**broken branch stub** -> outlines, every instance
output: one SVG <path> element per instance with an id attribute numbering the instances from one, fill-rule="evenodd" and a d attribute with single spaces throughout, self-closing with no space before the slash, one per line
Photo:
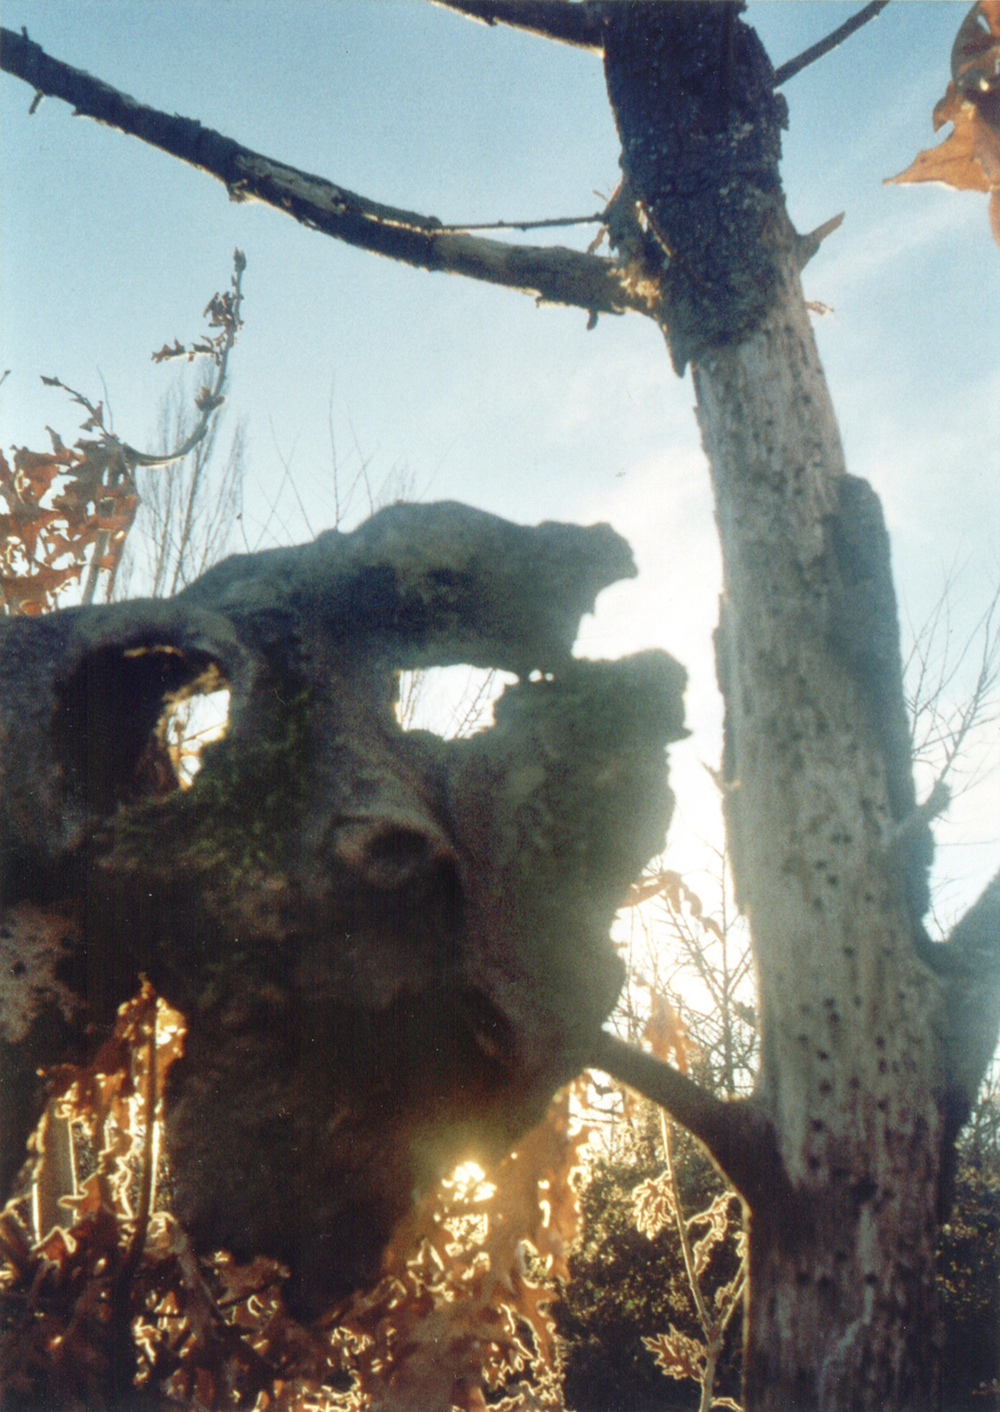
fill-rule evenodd
<path id="1" fill-rule="evenodd" d="M 662 751 L 682 734 L 683 669 L 662 652 L 597 663 L 570 657 L 580 618 L 604 586 L 635 572 L 626 544 L 606 526 L 523 528 L 453 503 L 382 510 L 352 534 L 326 533 L 309 545 L 228 559 L 171 601 L 142 601 L 0 622 L 0 944 L 6 964 L 0 994 L 0 1125 L 5 1186 L 14 1178 L 45 1093 L 36 1071 L 92 1053 L 142 973 L 186 1018 L 185 1056 L 171 1068 L 165 1123 L 175 1209 L 200 1247 L 276 1256 L 290 1267 L 292 1302 L 309 1315 L 376 1276 L 385 1242 L 419 1189 L 465 1156 L 498 1157 L 540 1116 L 553 1090 L 581 1067 L 619 990 L 623 970 L 607 931 L 627 884 L 662 843 L 672 804 Z M 393 713 L 399 669 L 464 662 L 513 670 L 522 678 L 497 702 L 495 726 L 461 742 L 401 729 Z M 179 789 L 161 729 L 170 702 L 223 685 L 231 692 L 227 735 L 209 747 L 191 788 Z"/>

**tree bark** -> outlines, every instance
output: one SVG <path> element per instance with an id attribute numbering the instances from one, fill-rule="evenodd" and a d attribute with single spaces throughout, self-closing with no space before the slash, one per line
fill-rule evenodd
<path id="1" fill-rule="evenodd" d="M 948 1071 L 940 1037 L 944 987 L 918 957 L 903 865 L 893 846 L 892 768 L 860 651 L 852 653 L 836 618 L 842 587 L 836 544 L 845 473 L 837 431 L 787 241 L 784 276 L 775 306 L 763 328 L 735 347 L 702 357 L 694 368 L 700 424 L 711 467 L 724 560 L 725 608 L 718 644 L 729 740 L 727 815 L 737 883 L 751 921 L 759 981 L 761 1068 L 754 1099 L 774 1124 L 792 1199 L 757 1204 L 751 1214 L 746 1380 L 748 1408 L 929 1408 L 933 1405 L 934 1257 L 945 1120 L 939 1104 Z"/>
<path id="2" fill-rule="evenodd" d="M 875 492 L 848 473 L 799 282 L 803 248 L 786 215 L 777 169 L 782 111 L 763 50 L 729 5 L 633 5 L 610 14 L 605 52 L 608 87 L 623 143 L 622 170 L 661 247 L 664 330 L 677 371 L 692 363 L 699 421 L 710 466 L 724 566 L 724 602 L 715 646 L 726 709 L 725 776 L 727 833 L 739 899 L 749 915 L 759 983 L 761 1069 L 749 1108 L 766 1139 L 739 1170 L 750 1224 L 750 1274 L 746 1332 L 746 1409 L 928 1409 L 935 1404 L 934 1248 L 953 1141 L 997 1036 L 994 1003 L 978 1007 L 976 1023 L 955 1018 L 977 988 L 942 975 L 921 927 L 931 846 L 925 814 L 915 808 L 887 536 Z M 997 913 L 988 896 L 975 931 L 980 982 L 996 984 Z M 725 1169 L 734 1162 L 697 1112 L 705 1141 Z"/>
<path id="3" fill-rule="evenodd" d="M 580 618 L 604 586 L 635 572 L 626 544 L 606 526 L 524 528 L 457 504 L 388 506 L 349 535 L 332 531 L 301 547 L 230 557 L 173 598 L 0 619 L 0 1196 L 17 1172 L 52 1083 L 72 1081 L 62 1064 L 88 1062 L 143 976 L 185 1019 L 184 1053 L 167 1074 L 164 1127 L 175 1213 L 200 1249 L 226 1248 L 239 1260 L 267 1253 L 289 1266 L 288 1301 L 309 1317 L 376 1279 L 383 1247 L 416 1195 L 463 1158 L 498 1159 L 541 1117 L 553 1092 L 580 1071 L 621 986 L 622 964 L 607 934 L 620 899 L 648 859 L 661 850 L 672 804 L 664 773 L 664 745 L 682 735 L 683 668 L 658 651 L 606 663 L 571 658 Z M 495 706 L 493 727 L 456 742 L 401 729 L 392 711 L 399 669 L 461 662 L 518 672 Z M 227 735 L 207 749 L 191 789 L 179 789 L 161 729 L 169 702 L 226 684 L 231 694 Z"/>

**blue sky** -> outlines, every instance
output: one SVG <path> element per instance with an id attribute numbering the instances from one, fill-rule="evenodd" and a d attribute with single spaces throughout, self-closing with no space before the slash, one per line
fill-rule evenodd
<path id="1" fill-rule="evenodd" d="M 54 374 L 96 399 L 108 392 L 117 431 L 136 445 L 151 443 L 159 401 L 173 374 L 150 363 L 152 349 L 197 335 L 207 297 L 227 284 L 235 245 L 247 253 L 245 326 L 234 356 L 228 415 L 248 418 L 250 479 L 242 528 L 251 545 L 301 541 L 334 521 L 330 425 L 347 476 L 359 447 L 374 482 L 427 499 L 458 498 L 516 520 L 608 520 L 634 543 L 642 577 L 606 592 L 580 643 L 583 654 L 612 656 L 652 644 L 668 648 L 690 668 L 692 741 L 673 753 L 682 816 L 696 833 L 713 829 L 701 762 L 717 762 L 719 710 L 709 647 L 720 578 L 710 499 L 688 380 L 674 377 L 658 329 L 640 317 L 602 318 L 591 333 L 580 310 L 537 310 L 527 297 L 452 277 L 411 270 L 333 242 L 262 206 L 231 203 L 217 181 L 48 100 L 29 118 L 30 90 L 2 78 L 2 369 L 2 445 L 45 445 L 45 424 L 74 433 L 72 409 L 37 376 Z M 791 115 L 782 170 L 793 221 L 807 231 L 843 209 L 846 221 L 805 271 L 806 295 L 834 308 L 816 327 L 852 471 L 871 480 L 886 505 L 904 626 L 921 624 L 951 574 L 953 643 L 970 631 L 1000 577 L 1000 252 L 989 236 L 984 195 L 880 184 L 935 140 L 929 116 L 947 81 L 949 52 L 965 1 L 895 0 L 875 23 L 785 87 Z M 598 209 L 618 180 L 618 146 L 597 57 L 503 29 L 477 25 L 418 0 L 7 0 L 3 18 L 57 56 L 153 105 L 197 119 L 251 147 L 376 199 L 457 222 L 581 215 Z M 958 798 L 938 831 L 942 918 L 969 900 L 997 865 L 1000 789 L 997 772 Z M 752 0 L 747 13 L 776 64 L 799 52 L 858 8 L 828 0 Z M 996 764 L 995 730 L 976 746 L 975 764 Z M 672 867 L 696 857 L 679 830 Z M 583 249 L 594 233 L 586 227 L 557 237 Z"/>

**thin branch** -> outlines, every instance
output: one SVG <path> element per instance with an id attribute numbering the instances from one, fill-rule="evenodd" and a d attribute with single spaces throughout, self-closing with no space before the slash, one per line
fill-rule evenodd
<path id="1" fill-rule="evenodd" d="M 487 223 L 441 224 L 437 229 L 442 233 L 453 233 L 484 230 L 503 230 L 508 229 L 525 231 L 531 229 L 554 228 L 603 223 L 606 217 L 606 212 L 602 211 L 586 216 L 523 221 L 504 220 Z"/>
<path id="2" fill-rule="evenodd" d="M 914 759 L 931 767 L 942 782 L 960 761 L 971 734 L 993 726 L 997 718 L 1000 677 L 1000 584 L 974 628 L 955 648 L 950 615 L 954 584 L 950 578 L 925 625 L 916 633 L 904 671 L 916 680 L 906 702 L 911 719 Z M 960 675 L 978 641 L 978 661 L 974 683 L 969 689 L 961 688 Z M 954 705 L 954 694 L 960 693 L 960 700 Z M 971 788 L 971 778 L 961 788 Z"/>
<path id="3" fill-rule="evenodd" d="M 621 269 L 611 260 L 561 247 L 521 246 L 443 231 L 438 219 L 384 205 L 255 152 L 194 121 L 152 109 L 83 72 L 53 59 L 26 37 L 3 28 L 0 67 L 46 93 L 72 104 L 76 112 L 126 132 L 212 175 L 225 184 L 232 200 L 259 200 L 332 237 L 419 268 L 457 274 L 533 294 L 539 302 L 579 307 L 591 313 L 621 313 L 631 308 L 655 317 L 654 294 L 630 286 Z"/>
<path id="4" fill-rule="evenodd" d="M 154 1129 L 157 1100 L 157 1065 L 156 1058 L 157 1004 L 155 997 L 148 997 L 146 1002 L 149 1009 L 146 1020 L 148 1031 L 146 1047 L 146 1082 L 143 1100 L 143 1130 L 140 1187 L 134 1227 L 124 1260 L 115 1277 L 113 1301 L 116 1307 L 127 1309 L 131 1296 L 132 1284 L 139 1269 L 151 1214 L 155 1175 Z"/>
<path id="5" fill-rule="evenodd" d="M 137 1347 L 132 1335 L 133 1285 L 141 1264 L 150 1220 L 155 1170 L 154 1131 L 157 1100 L 156 1037 L 156 996 L 146 995 L 148 1036 L 146 1051 L 146 1083 L 143 1101 L 143 1131 L 140 1188 L 133 1231 L 123 1260 L 113 1278 L 110 1294 L 111 1320 L 115 1367 L 118 1377 L 135 1370 L 137 1363 Z"/>
<path id="6" fill-rule="evenodd" d="M 858 29 L 878 15 L 888 4 L 890 0 L 873 0 L 823 39 L 776 69 L 774 73 L 774 87 L 779 87 L 802 70 L 838 46 Z"/>
<path id="7" fill-rule="evenodd" d="M 572 3 L 568 0 L 432 0 L 436 4 L 491 26 L 500 23 L 552 40 L 598 52 L 603 50 L 605 4 L 584 0 L 580 3 Z"/>
<path id="8" fill-rule="evenodd" d="M 670 1129 L 665 1110 L 661 1109 L 660 1120 L 661 1146 L 665 1163 L 665 1175 L 671 1190 L 674 1220 L 682 1255 L 689 1291 L 694 1304 L 703 1335 L 707 1333 L 711 1323 L 711 1316 L 697 1272 L 695 1256 L 692 1247 L 688 1220 L 685 1215 L 675 1166 L 672 1155 Z"/>
<path id="9" fill-rule="evenodd" d="M 209 351 L 216 361 L 217 373 L 213 387 L 202 387 L 196 399 L 199 417 L 194 429 L 181 445 L 163 453 L 144 453 L 122 441 L 105 428 L 102 406 L 95 407 L 84 395 L 68 387 L 57 378 L 42 378 L 44 384 L 63 388 L 78 403 L 87 409 L 92 426 L 99 432 L 102 446 L 111 453 L 106 485 L 112 496 L 123 483 L 134 492 L 136 467 L 152 468 L 163 467 L 182 460 L 203 442 L 224 399 L 222 392 L 227 374 L 229 356 L 241 324 L 240 313 L 242 300 L 241 283 L 246 264 L 246 257 L 237 249 L 234 253 L 234 274 L 231 278 L 232 293 L 214 296 L 204 312 L 211 317 L 211 326 L 223 329 L 216 339 L 201 342 L 190 352 L 180 348 L 153 357 L 193 356 Z M 98 532 L 81 596 L 82 605 L 93 603 L 101 573 L 108 572 L 106 596 L 110 602 L 124 545 L 139 508 L 139 496 L 134 494 L 126 525 L 118 527 L 117 548 L 108 564 L 109 551 L 114 548 L 111 530 L 102 526 Z M 190 537 L 193 503 L 189 501 L 179 552 L 178 567 L 183 559 L 185 545 Z"/>
<path id="10" fill-rule="evenodd" d="M 774 1127 L 750 1099 L 722 1101 L 670 1065 L 602 1030 L 588 1063 L 661 1106 L 704 1145 L 720 1169 L 753 1210 L 762 1201 L 774 1201 L 776 1194 L 792 1200 L 789 1182 L 780 1159 Z"/>
<path id="11" fill-rule="evenodd" d="M 205 437 L 214 415 L 223 402 L 223 389 L 227 375 L 229 358 L 242 322 L 240 315 L 242 303 L 242 276 L 246 266 L 246 256 L 238 248 L 234 252 L 234 274 L 231 278 L 232 291 L 229 307 L 220 302 L 219 325 L 225 329 L 217 356 L 217 373 L 214 385 L 210 388 L 204 388 L 195 401 L 200 415 L 194 428 L 179 447 L 157 454 L 142 453 L 123 443 L 123 449 L 132 466 L 157 467 L 183 460 Z M 205 312 L 212 310 L 217 303 L 214 299 Z"/>

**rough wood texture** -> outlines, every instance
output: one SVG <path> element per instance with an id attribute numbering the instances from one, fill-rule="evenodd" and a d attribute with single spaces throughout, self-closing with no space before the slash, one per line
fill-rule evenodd
<path id="1" fill-rule="evenodd" d="M 682 732 L 683 670 L 661 652 L 605 663 L 570 658 L 580 618 L 602 587 L 635 571 L 626 545 L 607 526 L 523 528 L 456 504 L 389 507 L 350 535 L 327 533 L 308 546 L 228 559 L 176 598 L 0 621 L 0 946 L 7 961 L 0 997 L 0 1123 L 6 1181 L 16 1172 L 43 1093 L 35 1071 L 92 1049 L 143 972 L 188 1021 L 185 1055 L 171 1070 L 166 1132 L 177 1211 L 201 1247 L 276 1255 L 293 1269 L 289 1298 L 306 1315 L 376 1276 L 383 1244 L 417 1190 L 464 1156 L 499 1156 L 541 1115 L 554 1089 L 580 1069 L 619 990 L 623 967 L 607 936 L 616 905 L 647 858 L 661 848 L 671 806 L 662 752 Z M 495 726 L 461 742 L 399 729 L 393 710 L 399 668 L 461 661 L 520 672 L 497 705 Z M 156 729 L 166 701 L 225 682 L 231 691 L 229 726 L 189 790 L 178 790 Z"/>
<path id="2" fill-rule="evenodd" d="M 715 646 L 726 709 L 725 799 L 728 840 L 739 897 L 749 914 L 759 985 L 761 1070 L 753 1096 L 726 1125 L 717 1110 L 626 1056 L 607 1060 L 682 1113 L 738 1183 L 751 1209 L 745 1405 L 749 1411 L 932 1408 L 935 1382 L 934 1248 L 954 1144 L 997 1037 L 1000 1014 L 1000 891 L 995 881 L 946 946 L 930 946 L 921 927 L 931 849 L 927 810 L 915 808 L 888 541 L 875 491 L 848 473 L 797 274 L 808 250 L 787 221 L 778 173 L 782 101 L 772 93 L 768 59 L 732 4 L 635 4 L 608 12 L 605 63 L 627 184 L 661 247 L 663 326 L 677 370 L 691 362 L 701 431 L 711 470 L 724 566 L 724 604 Z M 757 1150 L 733 1166 L 732 1144 L 740 1125 L 761 1135 Z"/>
<path id="3" fill-rule="evenodd" d="M 788 114 L 783 97 L 773 92 L 773 72 L 756 33 L 736 18 L 739 7 L 730 3 L 703 5 L 642 3 L 608 6 L 605 19 L 605 69 L 608 91 L 622 143 L 621 167 L 660 246 L 662 318 L 675 369 L 679 373 L 705 349 L 734 343 L 759 324 L 770 304 L 776 275 L 763 237 L 784 208 L 778 172 L 781 130 Z"/>
<path id="4" fill-rule="evenodd" d="M 930 1407 L 933 1393 L 924 1376 L 924 1345 L 933 1322 L 933 1254 L 944 1119 L 939 1100 L 947 1069 L 939 1038 L 942 988 L 918 957 L 906 871 L 892 848 L 893 831 L 908 799 L 892 746 L 887 747 L 879 676 L 863 638 L 847 651 L 853 625 L 840 616 L 845 598 L 842 453 L 787 243 L 789 289 L 763 328 L 736 348 L 703 357 L 695 369 L 701 427 L 712 466 L 725 566 L 726 606 L 718 646 L 726 698 L 729 741 L 727 816 L 741 894 L 751 917 L 760 988 L 761 1068 L 754 1100 L 774 1125 L 793 1198 L 760 1204 L 752 1215 L 747 1397 L 750 1408 Z M 879 633 L 896 633 L 892 599 L 871 605 Z M 859 572 L 853 588 L 873 589 L 881 576 Z M 884 539 L 873 534 L 871 552 L 879 553 Z"/>
<path id="5" fill-rule="evenodd" d="M 220 663 L 239 703 L 236 726 L 263 745 L 248 762 L 221 750 L 209 765 L 221 787 L 220 853 L 187 860 L 192 877 L 214 857 L 243 858 L 249 892 L 211 902 L 265 960 L 270 936 L 293 947 L 304 932 L 293 908 L 320 920 L 311 985 L 387 995 L 411 1051 L 433 1057 L 427 1078 L 379 1069 L 385 1033 L 318 1028 L 326 1106 L 358 1083 L 353 1054 L 407 1151 L 406 1117 L 390 1107 L 400 1084 L 413 1111 L 460 1070 L 476 1094 L 443 1113 L 443 1127 L 472 1112 L 488 1133 L 507 1078 L 514 1124 L 564 1063 L 582 1052 L 682 1115 L 732 1175 L 752 1208 L 746 1409 L 920 1409 L 934 1401 L 933 1248 L 954 1144 L 1000 1029 L 1000 877 L 941 946 L 930 946 L 920 927 L 929 846 L 927 806 L 912 810 L 887 540 L 874 491 L 847 475 L 796 272 L 835 220 L 803 239 L 790 230 L 777 173 L 784 108 L 763 50 L 734 3 L 511 4 L 508 0 L 452 0 L 455 8 L 498 22 L 528 17 L 540 32 L 604 44 L 607 84 L 623 146 L 624 185 L 605 216 L 621 265 L 560 251 L 535 254 L 435 232 L 434 220 L 384 208 L 145 109 L 6 34 L 3 64 L 29 81 L 219 174 L 234 194 L 272 199 L 327 233 L 429 268 L 454 270 L 592 309 L 636 307 L 659 321 L 678 371 L 691 363 L 717 500 L 727 596 L 716 646 L 727 709 L 727 811 L 737 883 L 750 915 L 761 986 L 762 1072 L 757 1092 L 744 1106 L 716 1104 L 655 1062 L 612 1044 L 593 1025 L 614 983 L 586 905 L 564 899 L 582 939 L 578 976 L 552 900 L 553 859 L 608 858 L 608 885 L 592 903 L 598 918 L 630 856 L 641 857 L 657 806 L 648 794 L 629 845 L 607 849 L 606 820 L 659 750 L 646 712 L 627 712 L 633 744 L 599 727 L 635 667 L 591 668 L 512 692 L 492 739 L 442 756 L 439 745 L 407 741 L 403 777 L 386 766 L 380 722 L 388 719 L 378 646 L 433 662 L 448 633 L 420 637 L 422 591 L 389 593 L 391 631 L 368 635 L 374 656 L 344 659 L 345 635 L 299 634 L 306 598 L 285 580 L 256 601 L 252 579 L 224 611 L 198 618 L 190 597 L 182 654 L 191 677 Z M 85 846 L 88 826 L 59 772 L 95 758 L 93 787 L 113 799 L 132 746 L 112 735 L 81 754 L 69 729 L 62 763 L 7 764 L 13 800 L 6 822 L 23 840 L 8 856 L 31 877 L 48 879 L 54 858 L 128 857 L 129 836 Z M 74 946 L 74 916 L 12 907 L 0 944 L 41 987 L 9 1012 L 17 1030 L 14 1079 L 0 1091 L 23 1096 L 37 1063 L 80 1038 L 80 981 L 70 988 L 55 959 Z M 372 798 L 387 809 L 398 842 L 385 849 L 371 812 L 303 832 L 315 795 L 281 794 L 303 737 L 287 688 L 303 679 L 294 641 L 344 687 L 322 709 L 337 724 L 318 773 L 335 800 L 354 739 L 378 762 Z M 366 946 L 338 965 L 323 938 L 349 929 L 323 870 L 336 865 L 383 898 L 415 886 L 434 899 L 405 949 L 368 966 Z M 223 1001 L 194 996 L 205 1073 L 253 1074 L 255 1111 L 265 1111 L 262 1024 L 233 977 Z M 457 880 L 480 965 L 448 971 L 448 1004 L 408 1008 L 396 998 L 421 992 L 449 926 L 448 887 L 427 884 L 427 869 Z M 356 1194 L 374 1182 L 367 1235 L 352 1264 L 363 1270 L 406 1175 L 377 1165 L 378 1137 L 363 1125 L 347 1139 L 358 1153 Z M 180 1094 L 174 1142 L 198 1161 L 199 1132 L 226 1115 L 211 1079 Z M 573 721 L 602 765 L 582 835 L 569 828 L 557 779 L 588 780 Z M 298 1094 L 307 1039 L 280 1018 L 284 972 L 279 979 L 280 1090 Z M 270 849 L 291 809 L 307 866 L 290 893 Z M 324 1154 L 307 1145 L 305 1103 L 287 1110 L 304 1192 L 324 1176 Z M 472 594 L 468 611 L 446 593 L 435 601 L 460 628 L 463 652 L 482 640 L 488 594 Z M 18 641 L 24 671 L 44 673 L 63 628 L 41 625 Z M 98 659 L 96 700 L 114 699 L 121 619 L 106 618 L 111 657 Z M 50 693 L 21 701 L 23 721 L 60 739 Z M 138 719 L 155 718 L 162 690 L 130 679 Z M 169 798 L 162 807 L 181 852 L 192 833 Z M 511 903 L 521 856 L 536 886 Z M 532 631 L 506 654 L 532 666 Z M 485 791 L 501 810 L 488 818 L 469 810 Z M 149 608 L 151 641 L 174 620 Z M 91 894 L 114 917 L 112 881 Z M 500 909 L 516 923 L 509 947 L 495 921 Z M 380 604 L 378 583 L 358 585 L 361 603 Z M 445 1033 L 436 1020 L 444 1013 L 466 1017 Z M 256 923 L 247 898 L 267 899 Z M 263 822 L 248 844 L 246 819 Z"/>

